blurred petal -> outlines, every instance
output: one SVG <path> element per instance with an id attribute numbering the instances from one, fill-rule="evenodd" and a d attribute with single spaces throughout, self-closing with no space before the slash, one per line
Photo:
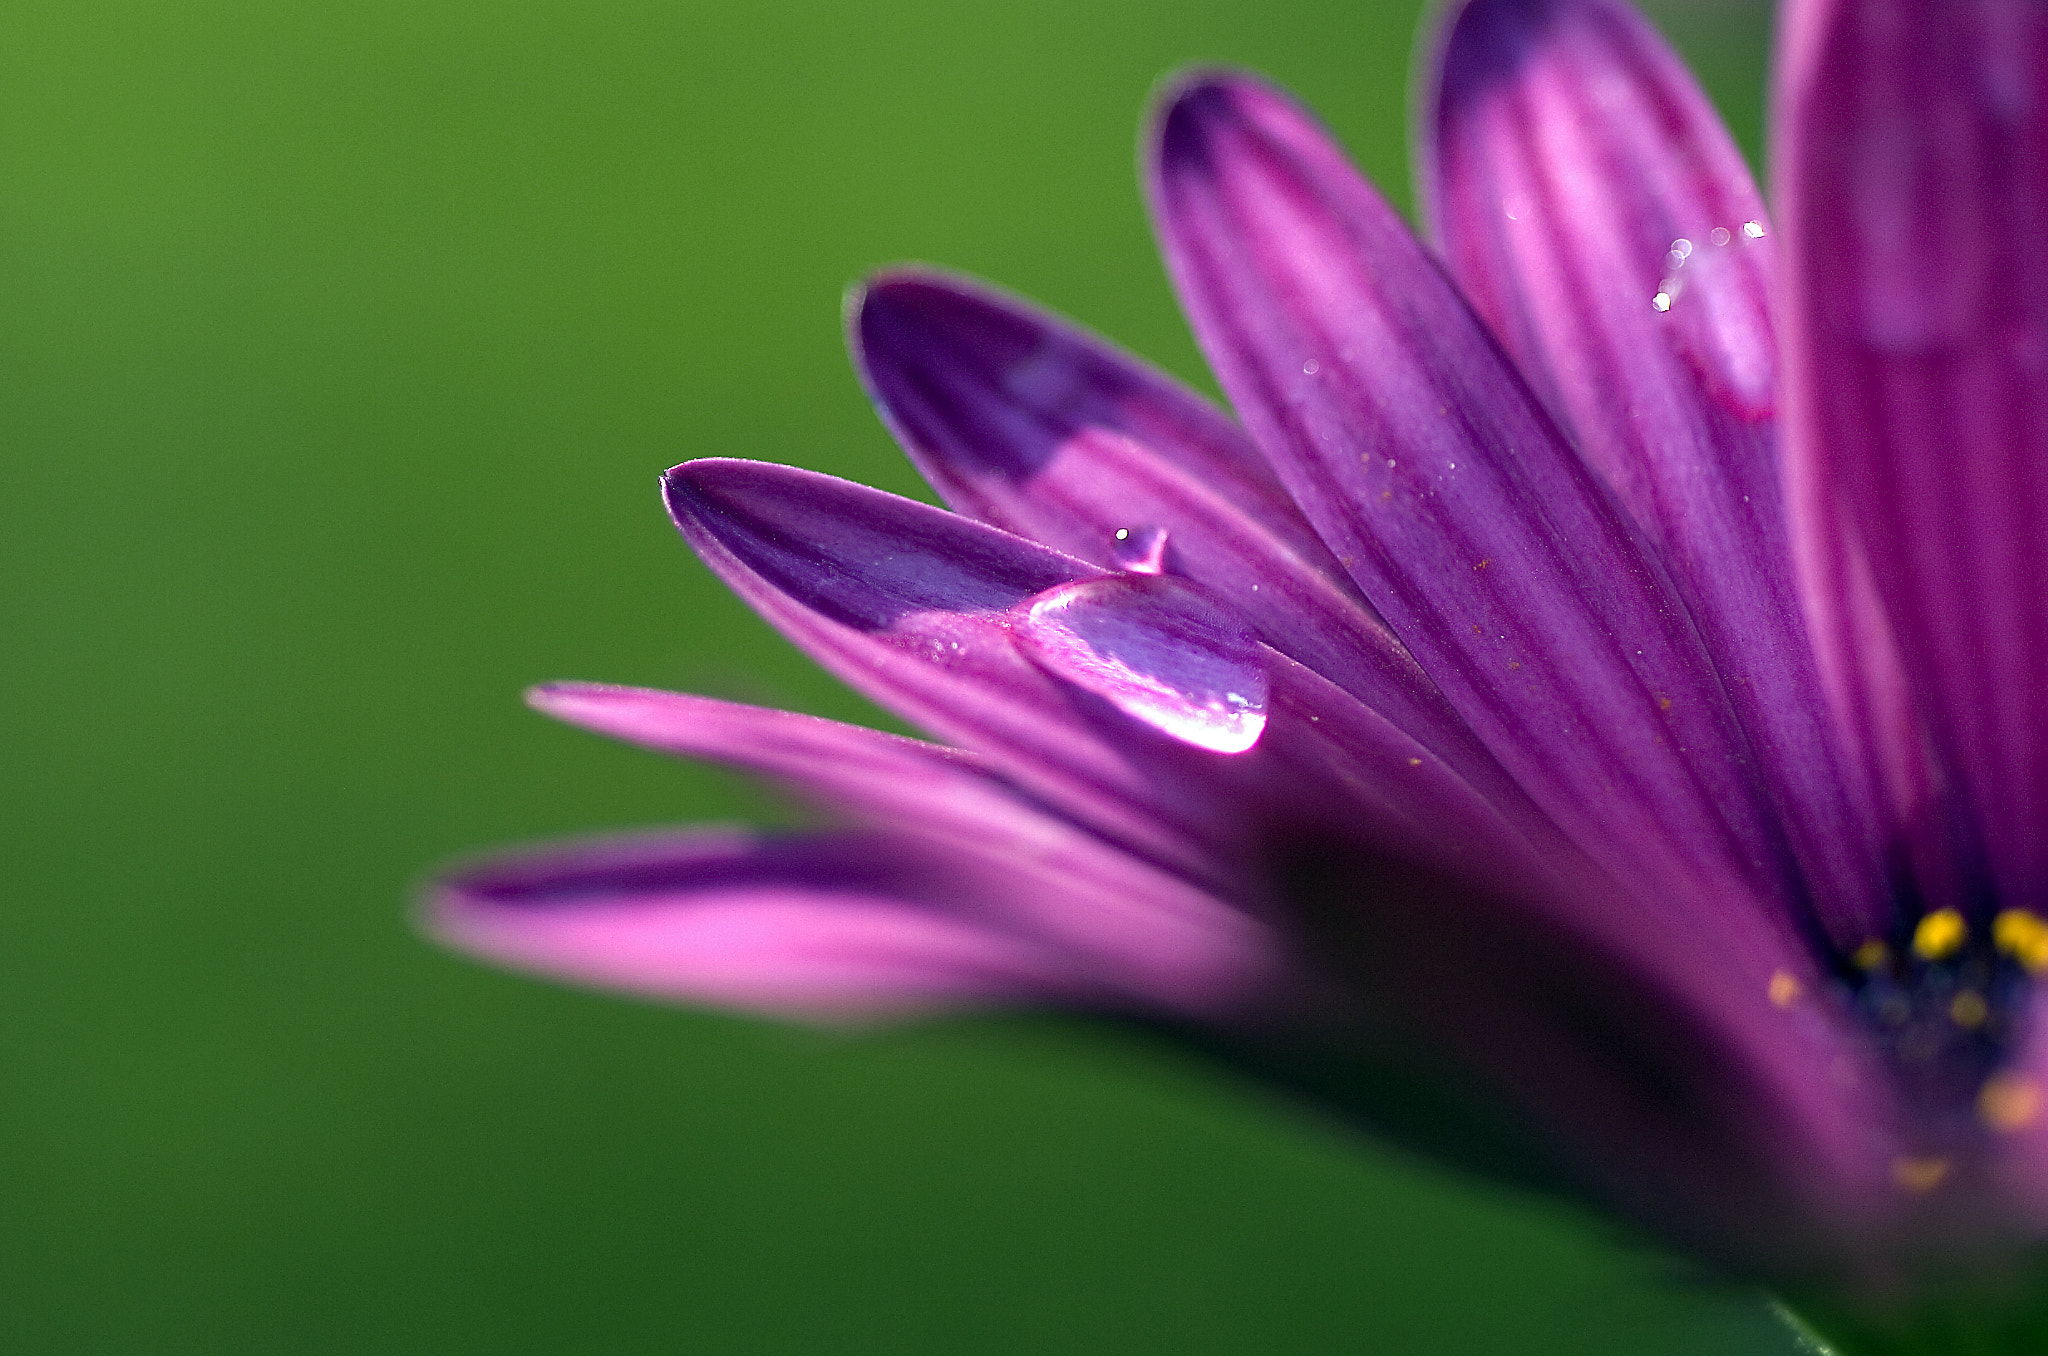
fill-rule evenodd
<path id="1" fill-rule="evenodd" d="M 1260 927 L 1213 896 L 1147 864 L 1026 800 L 987 772 L 972 754 L 818 718 L 670 692 L 592 684 L 552 684 L 529 694 L 535 707 L 562 720 L 664 752 L 714 761 L 768 776 L 861 824 L 886 830 L 930 857 L 1004 883 L 1002 888 L 976 887 L 982 912 L 1100 960 L 1132 987 L 1165 1003 L 1246 987 L 1272 944 Z"/>
<path id="2" fill-rule="evenodd" d="M 1173 94 L 1157 119 L 1150 180 L 1155 219 L 1176 285 L 1226 390 L 1310 517 L 1384 617 L 1502 764 L 1598 861 L 1653 890 L 1677 888 L 1702 898 L 1758 893 L 1788 908 L 1785 852 L 1714 670 L 1682 606 L 1610 497 L 1564 443 L 1471 312 L 1390 211 L 1314 124 L 1281 96 L 1241 76 L 1198 76 Z"/>
<path id="3" fill-rule="evenodd" d="M 429 925 L 444 941 L 515 968 L 671 1001 L 703 1002 L 756 1012 L 826 1020 L 899 1015 L 937 1008 L 1034 1002 L 1068 1004 L 1100 996 L 1078 965 L 1041 943 L 935 909 L 927 897 L 935 884 L 924 864 L 878 837 L 760 839 L 728 834 L 697 834 L 601 840 L 503 859 L 459 873 L 441 886 L 432 903 Z"/>
<path id="4" fill-rule="evenodd" d="M 849 304 L 849 331 L 857 362 L 884 418 L 929 481 L 955 509 L 1111 570 L 1119 568 L 1118 533 L 1163 532 L 1163 568 L 1197 581 L 1240 613 L 1267 643 L 1336 682 L 1484 785 L 1506 781 L 1422 671 L 1369 610 L 1239 429 L 1198 396 L 1056 318 L 981 286 L 931 273 L 903 271 L 878 276 Z"/>
<path id="5" fill-rule="evenodd" d="M 1833 939 L 1844 949 L 1892 929 L 1877 814 L 1861 768 L 1842 758 L 1826 708 L 1811 699 L 1821 686 L 1793 582 L 1773 446 L 1775 344 L 1768 312 L 1775 243 L 1743 159 L 1683 64 L 1631 8 L 1614 0 L 1473 0 L 1451 14 L 1441 41 L 1438 89 L 1424 131 L 1425 189 L 1454 277 L 1638 522 L 1650 533 L 1713 654 Z"/>
<path id="6" fill-rule="evenodd" d="M 1287 875 L 1309 951 L 1359 999 L 1351 1026 L 1335 1013 L 1300 1030 L 1237 1032 L 1243 1058 L 1386 1131 L 1534 1184 L 1586 1193 L 1639 1222 L 1733 1265 L 1796 1271 L 1865 1247 L 1871 1230 L 1897 1219 L 1900 1195 L 1889 1177 L 1897 1105 L 1867 1043 L 1826 994 L 1801 944 L 1773 935 L 1766 919 L 1747 912 L 1736 924 L 1776 970 L 1746 973 L 1740 947 L 1673 946 L 1673 932 L 1629 926 L 1625 900 L 1579 897 L 1560 909 L 1511 894 L 1477 895 L 1460 881 L 1337 851 L 1290 862 Z"/>
<path id="7" fill-rule="evenodd" d="M 1965 0 L 1951 4 L 1809 0 L 1787 10 L 1774 161 L 1788 277 L 1784 312 L 1788 466 L 1803 564 L 1836 659 L 1882 712 L 1890 676 L 1840 649 L 1865 601 L 1854 593 L 1860 569 L 1900 651 L 1905 688 L 1930 737 L 1948 789 L 1966 896 L 1993 889 L 2003 905 L 2038 909 L 2048 903 L 2048 704 L 2041 700 L 2040 657 L 2048 648 L 2042 524 L 2048 508 L 2048 264 L 2037 239 L 2048 204 L 2048 9 L 2025 0 Z"/>

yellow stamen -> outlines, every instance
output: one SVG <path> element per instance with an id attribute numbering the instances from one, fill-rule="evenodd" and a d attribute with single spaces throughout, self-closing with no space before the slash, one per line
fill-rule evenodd
<path id="1" fill-rule="evenodd" d="M 1990 1015 L 1988 1005 L 1983 996 L 1972 990 L 1963 990 L 1955 995 L 1949 1006 L 1949 1014 L 1954 1024 L 1967 1029 L 1973 1029 L 1982 1025 Z"/>
<path id="2" fill-rule="evenodd" d="M 1939 1186 L 1950 1173 L 1952 1166 L 1950 1159 L 1940 1157 L 1928 1158 L 1900 1157 L 1892 1163 L 1892 1179 L 1902 1189 L 1917 1194 L 1924 1194 Z"/>
<path id="3" fill-rule="evenodd" d="M 1962 949 L 1968 938 L 1968 926 L 1960 913 L 1952 908 L 1945 908 L 1923 916 L 1916 927 L 1912 943 L 1914 951 L 1925 960 L 1938 961 L 1952 956 Z"/>
<path id="4" fill-rule="evenodd" d="M 1876 938 L 1871 938 L 1858 946 L 1851 956 L 1853 963 L 1861 969 L 1867 971 L 1874 971 L 1886 965 L 1890 959 L 1890 951 L 1885 942 Z"/>
<path id="5" fill-rule="evenodd" d="M 1802 993 L 1802 986 L 1795 976 L 1784 970 L 1778 970 L 1771 976 L 1768 986 L 1768 997 L 1773 1004 L 1782 1008 L 1789 1007 L 1798 1000 Z"/>
<path id="6" fill-rule="evenodd" d="M 1978 1117 L 1991 1129 L 2009 1133 L 2022 1129 L 2037 1119 L 2043 1107 L 2042 1087 L 2033 1079 L 2018 1074 L 1998 1074 L 1986 1080 L 1979 1093 L 1976 1104 Z"/>
<path id="7" fill-rule="evenodd" d="M 2037 974 L 2048 969 L 2048 923 L 2029 910 L 2013 908 L 2001 911 L 1993 921 L 1993 940 L 1999 951 L 2016 959 L 2031 973 Z"/>

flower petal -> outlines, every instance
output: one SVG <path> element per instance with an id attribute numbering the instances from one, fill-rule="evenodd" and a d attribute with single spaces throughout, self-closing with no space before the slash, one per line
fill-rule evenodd
<path id="1" fill-rule="evenodd" d="M 848 327 L 855 359 L 883 417 L 927 479 L 955 509 L 1111 570 L 1121 567 L 1116 536 L 1153 529 L 1164 533 L 1164 568 L 1197 581 L 1235 608 L 1266 642 L 1331 679 L 1484 784 L 1504 780 L 1435 687 L 1371 612 L 1238 427 L 1195 394 L 1056 318 L 967 280 L 908 270 L 882 274 L 850 299 Z"/>
<path id="2" fill-rule="evenodd" d="M 551 684 L 528 694 L 533 706 L 557 718 L 666 753 L 708 759 L 771 777 L 853 821 L 918 845 L 927 856 L 1004 883 L 1001 890 L 976 887 L 983 914 L 1090 956 L 1163 1005 L 1197 1007 L 1250 984 L 1249 973 L 1272 946 L 1260 927 L 1228 905 L 1035 805 L 993 776 L 970 753 L 817 718 L 678 693 L 595 684 Z"/>
<path id="3" fill-rule="evenodd" d="M 1233 855 L 1245 835 L 1212 791 L 1206 755 L 1155 733 L 1033 665 L 1012 642 L 1012 609 L 1046 589 L 1095 576 L 1086 564 L 952 514 L 831 477 L 762 463 L 706 459 L 674 468 L 664 481 L 671 514 L 692 546 L 756 610 L 849 684 L 932 732 L 975 749 L 994 769 L 1117 841 L 1206 884 L 1236 879 L 1243 872 Z"/>
<path id="4" fill-rule="evenodd" d="M 1275 709 L 1287 712 L 1251 752 L 1224 756 L 1192 747 L 1029 660 L 1017 643 L 1019 623 L 1046 592 L 1098 576 L 1076 561 L 949 513 L 815 473 L 757 463 L 706 460 L 676 468 L 667 477 L 671 509 L 691 545 L 756 609 L 855 687 L 930 729 L 973 748 L 991 768 L 1106 837 L 1235 900 L 1256 901 L 1264 894 L 1261 854 L 1277 827 L 1336 823 L 1376 847 L 1439 862 L 1447 850 L 1510 861 L 1544 838 L 1548 824 L 1509 788 L 1498 800 L 1474 788 L 1445 760 L 1307 668 L 1264 649 Z"/>
<path id="5" fill-rule="evenodd" d="M 1206 399 L 1078 327 L 980 283 L 925 269 L 905 268 L 880 273 L 847 298 L 848 342 L 858 371 L 891 431 L 947 503 L 959 511 L 1109 569 L 1115 531 L 1155 521 L 1193 487 L 1206 487 L 1232 509 L 1348 589 L 1349 583 L 1242 430 Z M 1090 483 L 1106 470 L 1115 490 Z M 1139 455 L 1120 454 L 1119 442 L 1137 445 Z"/>
<path id="6" fill-rule="evenodd" d="M 1794 911 L 1782 843 L 1711 662 L 1659 567 L 1593 475 L 1574 455 L 1452 287 L 1320 130 L 1280 95 L 1243 77 L 1208 74 L 1183 83 L 1158 116 L 1150 165 L 1151 200 L 1170 270 L 1223 386 L 1299 502 L 1391 627 L 1509 772 L 1602 864 L 1655 890 L 1763 895 Z"/>
<path id="7" fill-rule="evenodd" d="M 1810 0 L 1790 7 L 1780 66 L 1776 193 L 1788 273 L 1784 316 L 1788 467 L 1803 565 L 1837 663 L 1854 675 L 1860 660 L 1839 639 L 1861 604 L 1852 591 L 1857 571 L 1867 569 L 1877 607 L 1900 650 L 1904 683 L 1946 778 L 1966 894 L 2039 910 L 2048 902 L 2048 704 L 2041 700 L 2040 657 L 2048 648 L 2042 521 L 2048 510 L 2048 267 L 2037 238 L 2048 200 L 2048 10 L 2006 0 L 1939 5 L 1888 0 Z M 1881 700 L 1887 679 L 1881 671 L 1860 681 Z"/>
<path id="8" fill-rule="evenodd" d="M 1535 1184 L 1589 1195 L 1669 1239 L 1736 1267 L 1798 1272 L 1860 1252 L 1908 1206 L 1889 1178 L 1899 1108 L 1864 1036 L 1830 999 L 1802 944 L 1775 936 L 1759 913 L 1731 920 L 1765 960 L 1759 971 L 1730 947 L 1677 945 L 1604 906 L 1564 910 L 1337 850 L 1289 863 L 1289 890 L 1308 951 L 1359 1000 L 1353 1012 L 1322 1012 L 1300 1026 L 1233 1031 L 1224 1037 L 1248 1065 L 1424 1149 Z"/>
<path id="9" fill-rule="evenodd" d="M 656 998 L 821 1020 L 902 1015 L 946 1007 L 1102 1001 L 1102 989 L 1072 959 L 1035 941 L 934 908 L 929 894 L 946 883 L 914 854 L 876 835 L 789 839 L 704 832 L 598 840 L 505 858 L 458 873 L 438 887 L 427 925 L 445 942 L 512 967 Z"/>
<path id="10" fill-rule="evenodd" d="M 1682 62 L 1631 8 L 1614 0 L 1472 0 L 1446 18 L 1435 99 L 1425 106 L 1424 187 L 1452 275 L 1653 541 L 1713 654 L 1834 941 L 1846 948 L 1892 929 L 1877 813 L 1861 769 L 1843 758 L 1825 706 L 1792 574 L 1773 447 L 1775 341 L 1768 312 L 1776 243 L 1742 157 Z"/>

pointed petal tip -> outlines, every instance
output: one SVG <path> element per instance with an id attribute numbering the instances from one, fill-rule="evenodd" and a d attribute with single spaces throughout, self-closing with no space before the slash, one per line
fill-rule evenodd
<path id="1" fill-rule="evenodd" d="M 739 458 L 709 457 L 690 460 L 670 468 L 663 473 L 661 480 L 664 501 L 673 520 L 688 533 L 692 523 L 699 523 L 721 500 L 760 486 L 773 479 L 776 472 L 802 473 L 777 464 Z"/>
<path id="2" fill-rule="evenodd" d="M 1248 73 L 1228 67 L 1203 66 L 1176 72 L 1162 81 L 1155 93 L 1146 134 L 1153 171 L 1183 170 L 1200 171 L 1208 165 L 1209 123 L 1233 117 L 1240 94 L 1262 88 L 1264 83 Z"/>
<path id="3" fill-rule="evenodd" d="M 525 705 L 538 712 L 559 719 L 566 719 L 565 713 L 590 703 L 630 697 L 646 690 L 625 685 L 581 680 L 554 680 L 527 687 L 522 694 Z"/>

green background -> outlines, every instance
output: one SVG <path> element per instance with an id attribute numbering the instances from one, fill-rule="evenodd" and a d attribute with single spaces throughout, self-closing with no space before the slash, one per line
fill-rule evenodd
<path id="1" fill-rule="evenodd" d="M 744 784 L 556 727 L 519 706 L 522 685 L 558 676 L 650 683 L 880 721 L 732 602 L 673 536 L 654 493 L 659 469 L 702 453 L 768 457 L 916 491 L 843 364 L 838 296 L 866 268 L 914 257 L 988 274 L 1207 382 L 1158 269 L 1132 180 L 1132 131 L 1151 82 L 1192 59 L 1257 66 L 1302 92 L 1403 202 L 1405 82 L 1414 5 L 1063 1 L 980 11 L 912 0 L 726 8 L 687 1 L 152 3 L 13 0 L 0 23 L 0 671 L 7 703 L 0 985 L 0 1349 L 12 1352 L 1790 1352 L 1755 1298 L 1716 1291 L 1567 1210 L 1498 1195 L 1368 1147 L 1142 1045 L 1048 1021 L 984 1021 L 850 1040 L 560 990 L 443 955 L 411 931 L 408 895 L 430 864 L 474 847 L 608 826 L 776 812 Z M 1687 6 L 1680 34 L 1755 150 L 1766 18 L 1754 3 Z"/>

